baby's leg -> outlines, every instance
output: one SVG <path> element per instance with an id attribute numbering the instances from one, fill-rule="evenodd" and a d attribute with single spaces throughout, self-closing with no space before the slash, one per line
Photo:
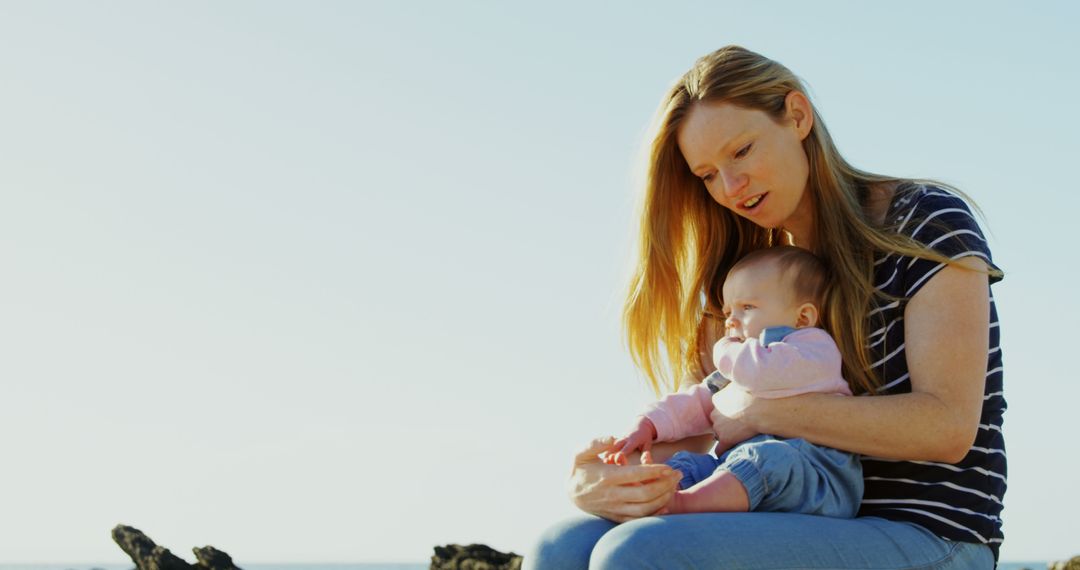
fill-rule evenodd
<path id="1" fill-rule="evenodd" d="M 689 488 L 677 491 L 671 500 L 665 507 L 668 514 L 707 512 L 749 512 L 749 498 L 747 490 L 738 478 L 731 472 L 724 469 L 717 469 L 713 474 Z"/>
<path id="2" fill-rule="evenodd" d="M 858 509 L 863 489 L 862 473 L 857 456 L 833 449 L 812 445 L 801 439 L 784 440 L 762 435 L 741 443 L 724 456 L 714 473 L 692 487 L 677 492 L 666 507 L 669 513 L 714 511 L 723 512 L 745 511 L 784 512 L 839 517 L 853 517 Z"/>
<path id="3" fill-rule="evenodd" d="M 682 474 L 679 489 L 688 489 L 712 475 L 721 463 L 717 458 L 709 454 L 694 453 L 685 451 L 679 451 L 663 463 L 677 470 Z"/>
<path id="4" fill-rule="evenodd" d="M 746 489 L 736 476 L 722 466 L 729 453 L 718 459 L 710 455 L 679 452 L 665 463 L 681 471 L 683 475 L 680 485 L 680 490 L 676 492 L 671 501 L 665 506 L 667 514 L 702 512 L 748 512 L 749 501 Z"/>
<path id="5" fill-rule="evenodd" d="M 748 512 L 761 502 L 760 470 L 763 466 L 756 452 L 764 444 L 773 445 L 776 440 L 772 436 L 758 435 L 739 444 L 717 458 L 710 457 L 713 468 L 707 473 L 702 472 L 710 462 L 701 457 L 691 455 L 683 459 L 684 463 L 688 461 L 696 468 L 696 476 L 684 476 L 680 489 L 660 512 L 670 514 L 708 512 Z M 747 485 L 754 485 L 754 496 L 752 497 Z M 668 465 L 680 468 L 669 460 Z M 677 455 L 673 460 L 681 458 Z"/>

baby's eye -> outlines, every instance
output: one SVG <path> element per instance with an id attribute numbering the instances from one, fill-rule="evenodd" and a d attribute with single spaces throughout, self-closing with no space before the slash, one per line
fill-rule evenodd
<path id="1" fill-rule="evenodd" d="M 750 310 L 756 307 L 750 304 L 747 304 L 742 307 L 744 311 Z"/>
<path id="2" fill-rule="evenodd" d="M 745 156 L 750 150 L 754 143 L 748 143 L 748 144 L 739 149 L 735 154 L 735 158 L 741 158 Z"/>

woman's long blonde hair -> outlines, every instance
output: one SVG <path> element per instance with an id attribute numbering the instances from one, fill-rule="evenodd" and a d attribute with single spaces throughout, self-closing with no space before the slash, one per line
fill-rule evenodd
<path id="1" fill-rule="evenodd" d="M 677 131 L 693 105 L 703 102 L 726 102 L 742 108 L 765 111 L 776 121 L 784 120 L 786 96 L 792 91 L 807 92 L 799 79 L 783 65 L 739 46 L 728 46 L 702 57 L 673 85 L 665 97 L 656 118 L 646 174 L 638 257 L 624 308 L 623 323 L 632 357 L 659 395 L 662 386 L 677 390 L 682 382 L 704 376 L 702 353 L 711 352 L 704 342 L 723 326 L 720 314 L 722 283 L 733 264 L 750 251 L 783 243 L 780 229 L 764 229 L 722 207 L 711 198 L 702 181 L 692 174 L 676 143 Z M 822 309 L 822 326 L 835 337 L 843 358 L 843 373 L 855 393 L 870 392 L 880 383 L 871 370 L 869 349 L 865 346 L 868 312 L 877 295 L 873 282 L 874 257 L 881 252 L 893 252 L 951 263 L 947 257 L 870 221 L 868 211 L 871 186 L 901 181 L 897 178 L 874 174 L 854 168 L 839 153 L 815 108 L 812 129 L 802 143 L 809 162 L 808 188 L 815 214 L 815 253 L 827 263 L 830 277 Z"/>

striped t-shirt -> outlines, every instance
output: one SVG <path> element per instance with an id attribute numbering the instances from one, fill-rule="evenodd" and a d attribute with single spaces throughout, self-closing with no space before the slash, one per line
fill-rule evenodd
<path id="1" fill-rule="evenodd" d="M 942 537 L 957 541 L 986 543 L 992 548 L 996 560 L 1003 537 L 1001 526 L 1002 499 L 1006 489 L 1006 455 L 1001 427 L 1004 409 L 1002 359 L 997 311 L 991 293 L 989 340 L 982 411 L 976 440 L 962 461 L 956 464 L 926 461 L 896 461 L 863 456 L 865 491 L 859 514 L 915 523 Z M 871 315 L 868 340 L 875 370 L 882 381 L 880 395 L 911 392 L 905 348 L 904 319 L 905 299 L 911 298 L 944 266 L 934 261 L 891 254 L 877 259 L 875 263 L 875 287 L 899 301 L 881 301 Z M 968 205 L 955 194 L 933 186 L 902 185 L 894 196 L 885 224 L 898 225 L 898 231 L 954 259 L 972 256 L 979 257 L 995 269 L 987 243 Z M 1000 278 L 989 278 L 991 284 Z"/>

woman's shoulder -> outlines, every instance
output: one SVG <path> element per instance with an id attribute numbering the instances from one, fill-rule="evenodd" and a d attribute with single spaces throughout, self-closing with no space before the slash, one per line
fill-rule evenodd
<path id="1" fill-rule="evenodd" d="M 906 214 L 918 214 L 918 210 L 924 210 L 950 204 L 957 205 L 970 209 L 958 191 L 947 186 L 930 181 L 899 179 L 874 184 L 870 187 L 867 207 L 868 219 L 877 227 L 892 228 L 902 221 Z"/>
<path id="2" fill-rule="evenodd" d="M 949 187 L 928 182 L 906 181 L 896 185 L 892 193 L 890 204 L 883 222 L 884 227 L 921 241 L 919 234 L 944 226 L 970 226 L 978 230 L 979 226 L 972 208 L 965 197 L 957 191 Z"/>
<path id="3" fill-rule="evenodd" d="M 994 264 L 988 242 L 975 215 L 973 208 L 962 193 L 946 186 L 927 182 L 912 181 L 898 185 L 883 226 L 887 230 L 902 235 L 952 261 L 967 257 L 977 257 L 984 260 L 995 276 L 990 279 L 992 283 L 1000 279 L 1000 271 Z M 888 286 L 890 294 L 906 297 L 913 295 L 926 280 L 942 268 L 944 263 L 912 252 L 892 252 L 877 261 L 879 287 Z M 890 259 L 895 263 L 882 263 Z"/>

